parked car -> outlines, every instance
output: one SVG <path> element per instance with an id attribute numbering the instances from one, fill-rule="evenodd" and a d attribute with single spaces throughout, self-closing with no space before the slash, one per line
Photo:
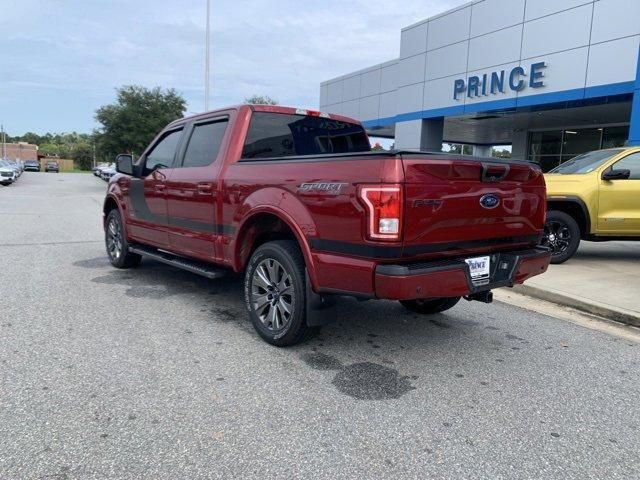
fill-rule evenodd
<path id="1" fill-rule="evenodd" d="M 592 241 L 621 240 L 640 240 L 640 147 L 608 149 L 590 152 L 576 157 L 564 163 L 545 175 L 548 195 L 548 210 L 543 244 L 552 249 L 552 263 L 558 264 L 566 261 L 574 255 L 578 248 L 581 240 Z"/>
<path id="2" fill-rule="evenodd" d="M 7 186 L 12 184 L 17 180 L 17 176 L 14 169 L 8 166 L 4 160 L 0 160 L 0 182 L 3 186 Z"/>
<path id="3" fill-rule="evenodd" d="M 24 171 L 40 171 L 40 165 L 39 161 L 35 160 L 27 160 L 24 165 Z"/>
<path id="4" fill-rule="evenodd" d="M 17 177 L 20 177 L 23 171 L 21 165 L 17 162 L 13 160 L 5 159 L 3 161 L 4 165 L 10 168 L 15 172 Z"/>
<path id="5" fill-rule="evenodd" d="M 115 168 L 110 166 L 109 167 L 105 167 L 101 169 L 100 177 L 105 181 L 109 181 L 109 179 L 117 173 Z"/>
<path id="6" fill-rule="evenodd" d="M 16 179 L 21 175 L 22 171 L 19 165 L 12 161 L 4 159 L 5 160 L 0 160 L 0 165 L 13 171 L 15 175 Z"/>
<path id="7" fill-rule="evenodd" d="M 24 165 L 22 161 L 18 159 L 14 160 L 8 159 L 6 160 L 15 168 L 18 173 L 18 177 L 19 176 L 23 173 L 24 169 Z"/>
<path id="8" fill-rule="evenodd" d="M 101 163 L 92 169 L 92 171 L 94 175 L 100 177 L 101 175 L 101 170 L 104 168 L 111 167 L 115 167 L 115 164 L 107 163 Z"/>
<path id="9" fill-rule="evenodd" d="M 46 162 L 45 167 L 45 172 L 54 172 L 59 173 L 59 165 L 57 161 L 52 161 L 50 160 Z"/>
<path id="10" fill-rule="evenodd" d="M 302 341 L 335 316 L 335 298 L 346 295 L 364 299 L 398 299 L 407 309 L 428 315 L 450 309 L 462 298 L 491 303 L 493 288 L 518 284 L 547 270 L 551 252 L 537 246 L 543 232 L 546 211 L 544 178 L 539 166 L 529 162 L 486 159 L 411 151 L 372 151 L 362 124 L 347 117 L 285 107 L 244 105 L 177 120 L 163 130 L 134 164 L 131 155 L 117 156 L 118 173 L 109 183 L 103 209 L 107 255 L 116 268 L 134 268 L 144 256 L 214 279 L 231 271 L 244 273 L 244 299 L 250 319 L 259 335 L 272 345 L 285 346 Z"/>

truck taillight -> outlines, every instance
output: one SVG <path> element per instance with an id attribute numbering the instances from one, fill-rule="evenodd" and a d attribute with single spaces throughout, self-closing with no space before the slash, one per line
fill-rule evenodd
<path id="1" fill-rule="evenodd" d="M 399 240 L 401 236 L 402 220 L 402 186 L 384 184 L 382 185 L 371 185 L 361 186 L 359 190 L 359 195 L 367 209 L 368 233 L 369 238 L 379 240 L 390 240 L 395 241 Z"/>

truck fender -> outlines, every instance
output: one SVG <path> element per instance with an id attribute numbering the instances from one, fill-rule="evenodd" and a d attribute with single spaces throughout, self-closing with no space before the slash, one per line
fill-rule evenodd
<path id="1" fill-rule="evenodd" d="M 116 208 L 118 209 L 122 219 L 125 236 L 128 240 L 130 238 L 129 229 L 126 214 L 126 204 L 123 200 L 123 195 L 122 186 L 117 182 L 111 182 L 108 187 L 108 190 L 103 203 L 103 229 L 106 228 L 105 221 L 106 223 L 106 212 L 111 209 L 110 206 L 115 204 Z"/>
<path id="2" fill-rule="evenodd" d="M 123 214 L 121 204 L 117 196 L 113 192 L 109 192 L 105 197 L 102 210 L 103 212 L 103 227 L 106 227 L 105 223 L 106 221 L 107 212 L 113 209 L 112 207 L 114 204 L 116 209 L 117 208 L 122 216 Z"/>
<path id="3" fill-rule="evenodd" d="M 554 210 L 566 211 L 566 207 L 573 207 L 576 212 L 580 212 L 583 217 L 574 219 L 577 221 L 584 236 L 590 235 L 592 226 L 590 212 L 585 202 L 579 197 L 569 195 L 571 196 L 547 196 L 547 211 Z"/>
<path id="4" fill-rule="evenodd" d="M 238 211 L 246 212 L 238 225 L 237 232 L 233 240 L 232 248 L 234 263 L 234 270 L 241 271 L 244 267 L 240 253 L 241 244 L 239 240 L 243 238 L 256 216 L 267 213 L 276 217 L 288 226 L 300 246 L 306 264 L 309 277 L 313 290 L 318 291 L 318 283 L 307 236 L 315 236 L 317 231 L 315 223 L 307 209 L 295 196 L 286 191 L 278 189 L 263 189 L 247 197 L 243 203 L 238 209 Z"/>

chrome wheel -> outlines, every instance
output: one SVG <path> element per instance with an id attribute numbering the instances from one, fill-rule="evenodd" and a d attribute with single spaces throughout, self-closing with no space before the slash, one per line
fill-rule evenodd
<path id="1" fill-rule="evenodd" d="M 292 277 L 276 259 L 268 258 L 259 263 L 253 274 L 251 284 L 251 306 L 261 322 L 268 330 L 275 331 L 281 330 L 287 326 L 291 319 L 294 309 L 295 296 Z"/>
<path id="2" fill-rule="evenodd" d="M 566 251 L 570 246 L 572 239 L 572 234 L 568 225 L 559 221 L 552 220 L 545 223 L 544 236 L 542 242 L 543 245 L 551 248 L 553 255 L 557 255 Z"/>
<path id="3" fill-rule="evenodd" d="M 121 256 L 123 248 L 122 234 L 120 224 L 115 217 L 112 217 L 109 222 L 107 228 L 107 249 L 108 253 L 112 260 L 117 260 Z"/>

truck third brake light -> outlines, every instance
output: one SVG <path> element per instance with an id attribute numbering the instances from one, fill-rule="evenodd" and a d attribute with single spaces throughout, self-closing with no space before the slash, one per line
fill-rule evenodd
<path id="1" fill-rule="evenodd" d="M 312 110 L 304 109 L 296 109 L 296 114 L 299 115 L 311 116 L 325 118 L 330 118 L 330 115 L 326 113 Z"/>

